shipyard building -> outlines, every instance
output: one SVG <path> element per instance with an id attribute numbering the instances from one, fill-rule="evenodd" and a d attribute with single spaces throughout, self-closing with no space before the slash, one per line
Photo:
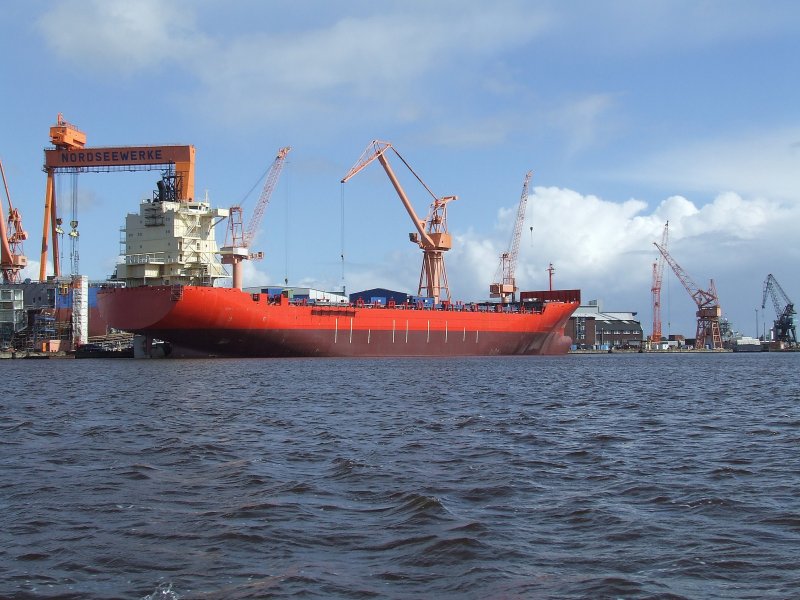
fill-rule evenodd
<path id="1" fill-rule="evenodd" d="M 573 349 L 638 349 L 642 346 L 643 334 L 641 323 L 636 318 L 637 312 L 608 312 L 603 310 L 599 300 L 591 300 L 585 305 L 581 305 L 573 314 L 569 320 L 565 329 L 565 334 L 573 339 Z"/>

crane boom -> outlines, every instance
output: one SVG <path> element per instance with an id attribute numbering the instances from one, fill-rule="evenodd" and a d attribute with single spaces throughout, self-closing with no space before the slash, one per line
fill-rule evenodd
<path id="1" fill-rule="evenodd" d="M 664 256 L 660 251 L 656 261 L 653 265 L 653 274 L 651 291 L 652 295 L 653 309 L 653 329 L 651 341 L 657 344 L 661 342 L 662 336 L 661 305 L 661 291 L 663 278 L 664 262 Z M 666 221 L 663 232 L 660 246 L 666 250 L 668 239 L 668 221 Z"/>
<path id="2" fill-rule="evenodd" d="M 714 302 L 718 299 L 708 291 L 701 289 L 686 272 L 662 246 L 654 242 L 655 245 L 670 266 L 698 307 L 704 307 Z"/>
<path id="3" fill-rule="evenodd" d="M 3 214 L 2 204 L 0 201 L 0 267 L 3 283 L 19 283 L 19 272 L 27 266 L 27 258 L 22 252 L 21 242 L 28 238 L 23 228 L 20 214 L 13 206 L 2 162 L 0 159 L 0 171 L 6 196 L 9 211 L 7 228 L 5 218 Z"/>
<path id="4" fill-rule="evenodd" d="M 721 310 L 714 282 L 712 278 L 708 291 L 701 289 L 667 251 L 664 247 L 654 242 L 659 251 L 697 305 L 697 320 L 696 343 L 706 345 L 716 350 L 722 348 L 721 333 L 719 323 L 721 315 Z"/>
<path id="5" fill-rule="evenodd" d="M 287 146 L 279 150 L 269 170 L 260 196 L 245 231 L 242 221 L 242 209 L 240 205 L 230 206 L 228 233 L 231 244 L 220 248 L 223 264 L 232 264 L 232 287 L 242 290 L 242 275 L 241 262 L 253 258 L 263 258 L 263 253 L 250 253 L 249 250 L 282 170 L 286 156 L 292 148 Z"/>
<path id="6" fill-rule="evenodd" d="M 525 177 L 515 222 L 508 250 L 500 256 L 500 263 L 495 276 L 496 283 L 490 284 L 490 297 L 500 297 L 502 302 L 507 302 L 510 297 L 513 302 L 517 289 L 515 278 L 515 273 L 519 251 L 522 227 L 524 220 L 529 191 L 529 183 L 532 176 L 532 171 L 528 171 Z"/>
<path id="7" fill-rule="evenodd" d="M 253 241 L 258 228 L 282 170 L 286 156 L 292 148 L 288 146 L 280 149 L 275 158 L 270 169 L 258 202 L 255 207 L 244 235 L 244 246 L 249 247 Z"/>
<path id="8" fill-rule="evenodd" d="M 403 158 L 389 142 L 373 140 L 367 147 L 354 165 L 342 179 L 340 183 L 345 183 L 376 159 L 381 163 L 401 201 L 410 217 L 421 239 L 421 244 L 433 245 L 433 242 L 426 232 L 426 220 L 420 219 L 403 188 L 396 176 L 390 164 L 384 155 L 390 148 L 422 184 L 436 201 L 436 196 L 427 187 Z"/>
<path id="9" fill-rule="evenodd" d="M 508 278 L 513 282 L 515 274 L 520 245 L 521 236 L 521 232 L 524 220 L 529 192 L 529 185 L 532 175 L 532 171 L 528 171 L 525 177 L 514 228 L 510 250 L 510 258 L 508 272 Z"/>
<path id="10" fill-rule="evenodd" d="M 409 239 L 423 250 L 423 262 L 418 291 L 421 295 L 423 290 L 438 303 L 443 296 L 449 302 L 450 296 L 443 254 L 452 247 L 452 238 L 448 231 L 446 208 L 449 202 L 455 200 L 456 196 L 437 197 L 389 142 L 373 140 L 341 181 L 344 184 L 377 159 L 384 169 L 414 225 L 416 232 L 409 234 Z M 433 198 L 428 215 L 425 219 L 420 219 L 393 170 L 386 155 L 390 148 Z"/>

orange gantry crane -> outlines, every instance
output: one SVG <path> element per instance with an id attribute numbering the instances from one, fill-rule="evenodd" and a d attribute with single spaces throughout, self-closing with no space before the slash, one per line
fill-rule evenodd
<path id="1" fill-rule="evenodd" d="M 458 198 L 454 196 L 437 197 L 414 171 L 406 161 L 389 142 L 374 140 L 367 147 L 355 164 L 340 182 L 345 183 L 371 163 L 377 159 L 382 165 L 417 230 L 409 234 L 410 241 L 417 244 L 423 250 L 423 259 L 418 290 L 418 294 L 422 295 L 423 291 L 437 303 L 441 300 L 450 301 L 450 295 L 445 266 L 444 253 L 452 248 L 452 239 L 447 227 L 447 204 Z M 423 219 L 419 218 L 385 155 L 391 149 L 433 198 L 427 217 Z"/>
<path id="2" fill-rule="evenodd" d="M 533 173 L 529 171 L 525 177 L 515 222 L 508 250 L 500 255 L 500 263 L 495 276 L 495 283 L 490 284 L 490 298 L 501 298 L 501 303 L 514 302 L 517 289 L 515 278 L 515 271 L 519 252 L 521 233 L 529 192 L 529 183 Z"/>
<path id="3" fill-rule="evenodd" d="M 660 251 L 657 260 L 653 263 L 652 284 L 651 288 L 653 311 L 653 328 L 651 338 L 651 343 L 659 344 L 662 339 L 661 300 L 661 290 L 663 277 L 664 263 L 664 256 Z M 666 252 L 668 240 L 668 221 L 666 221 L 663 232 L 660 245 Z"/>
<path id="4" fill-rule="evenodd" d="M 717 350 L 722 349 L 722 345 L 720 325 L 721 310 L 718 297 L 713 279 L 710 280 L 709 290 L 700 289 L 683 269 L 662 246 L 654 242 L 654 244 L 667 262 L 692 298 L 697 306 L 697 326 L 695 347 L 704 348 L 708 347 Z"/>
<path id="5" fill-rule="evenodd" d="M 86 134 L 65 120 L 59 112 L 55 126 L 50 126 L 50 140 L 54 148 L 45 150 L 45 163 L 43 168 L 47 178 L 39 279 L 45 282 L 48 250 L 52 249 L 53 272 L 56 277 L 62 276 L 58 247 L 58 234 L 62 233 L 55 190 L 55 174 L 62 173 L 129 171 L 148 170 L 161 168 L 166 169 L 163 177 L 174 182 L 178 202 L 190 202 L 194 201 L 194 170 L 195 146 L 187 145 L 102 147 L 86 147 Z"/>
<path id="6" fill-rule="evenodd" d="M 20 279 L 20 271 L 27 266 L 27 259 L 22 250 L 22 242 L 27 239 L 27 234 L 23 228 L 20 214 L 13 206 L 2 162 L 0 159 L 0 171 L 6 196 L 9 214 L 7 224 L 3 214 L 2 203 L 0 203 L 0 267 L 3 283 L 18 283 Z"/>
<path id="7" fill-rule="evenodd" d="M 230 206 L 229 224 L 226 236 L 232 243 L 221 248 L 222 263 L 232 265 L 232 288 L 242 289 L 243 282 L 242 265 L 243 260 L 263 258 L 263 252 L 251 253 L 249 250 L 261 221 L 284 164 L 286 156 L 291 149 L 290 147 L 283 147 L 278 152 L 270 168 L 258 202 L 245 230 L 242 221 L 242 209 L 241 205 Z"/>

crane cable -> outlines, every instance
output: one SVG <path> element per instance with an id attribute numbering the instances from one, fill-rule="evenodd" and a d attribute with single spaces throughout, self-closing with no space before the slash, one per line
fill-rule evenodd
<path id="1" fill-rule="evenodd" d="M 289 175 L 289 170 L 287 169 L 286 175 L 284 178 L 286 184 L 284 189 L 286 202 L 285 203 L 286 208 L 285 217 L 285 226 L 284 230 L 285 242 L 284 281 L 285 285 L 288 285 L 288 275 L 289 261 L 290 247 L 289 243 L 290 239 L 289 231 L 290 215 L 290 203 L 289 184 L 290 180 Z"/>
<path id="2" fill-rule="evenodd" d="M 341 272 L 342 291 L 345 292 L 345 258 L 344 254 L 345 246 L 345 212 L 344 183 L 340 183 L 340 250 Z"/>

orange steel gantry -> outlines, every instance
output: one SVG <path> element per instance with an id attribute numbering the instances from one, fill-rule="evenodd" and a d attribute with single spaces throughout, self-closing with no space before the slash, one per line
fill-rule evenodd
<path id="1" fill-rule="evenodd" d="M 364 168 L 377 159 L 383 167 L 417 230 L 409 234 L 410 241 L 417 244 L 423 250 L 423 262 L 420 275 L 418 294 L 422 295 L 424 289 L 436 304 L 442 299 L 450 302 L 450 295 L 444 259 L 444 253 L 452 248 L 452 239 L 447 227 L 447 204 L 458 198 L 454 196 L 437 197 L 389 142 L 374 140 L 367 147 L 355 164 L 340 182 L 345 183 Z M 425 219 L 420 219 L 417 215 L 386 157 L 386 152 L 391 149 L 433 198 L 428 215 Z"/>
<path id="2" fill-rule="evenodd" d="M 651 289 L 653 309 L 653 328 L 651 338 L 651 343 L 657 344 L 661 342 L 662 338 L 661 303 L 661 290 L 663 277 L 664 263 L 664 256 L 660 252 L 656 260 L 653 264 L 652 284 Z M 663 232 L 660 245 L 666 252 L 668 240 L 668 221 L 666 221 Z"/>
<path id="3" fill-rule="evenodd" d="M 242 222 L 242 209 L 240 205 L 230 206 L 229 223 L 227 235 L 232 244 L 220 248 L 222 263 L 232 265 L 232 288 L 242 289 L 243 279 L 241 264 L 244 260 L 263 258 L 263 252 L 250 253 L 249 249 L 254 239 L 256 231 L 261 221 L 284 164 L 286 156 L 291 149 L 290 147 L 284 147 L 279 150 L 269 170 L 261 195 L 250 219 L 246 232 Z"/>
<path id="4" fill-rule="evenodd" d="M 44 167 L 47 177 L 39 279 L 45 281 L 48 250 L 52 249 L 53 273 L 56 277 L 62 276 L 58 248 L 58 235 L 61 231 L 55 189 L 55 173 L 103 172 L 148 170 L 161 168 L 166 170 L 177 182 L 179 202 L 190 202 L 194 201 L 194 172 L 195 146 L 188 145 L 101 147 L 86 147 L 86 134 L 65 120 L 59 112 L 56 124 L 50 127 L 50 140 L 55 149 L 46 149 Z"/>
<path id="5" fill-rule="evenodd" d="M 501 254 L 499 267 L 495 275 L 495 283 L 490 284 L 490 298 L 501 298 L 501 303 L 514 302 L 517 289 L 515 278 L 515 271 L 519 252 L 521 233 L 529 192 L 529 183 L 533 173 L 529 170 L 525 177 L 515 222 L 508 251 Z"/>
<path id="6" fill-rule="evenodd" d="M 653 242 L 697 305 L 697 314 L 696 347 L 703 348 L 707 346 L 715 350 L 722 350 L 722 345 L 720 325 L 721 310 L 717 293 L 713 279 L 710 280 L 709 290 L 703 290 L 698 287 L 691 278 L 660 244 Z"/>
<path id="7" fill-rule="evenodd" d="M 6 196 L 9 212 L 7 226 L 2 207 L 2 203 L 0 201 L 0 267 L 3 283 L 18 283 L 20 279 L 19 272 L 27 266 L 27 259 L 22 250 L 22 242 L 27 239 L 27 234 L 23 228 L 20 214 L 13 206 L 2 162 L 0 159 L 0 171 Z"/>

